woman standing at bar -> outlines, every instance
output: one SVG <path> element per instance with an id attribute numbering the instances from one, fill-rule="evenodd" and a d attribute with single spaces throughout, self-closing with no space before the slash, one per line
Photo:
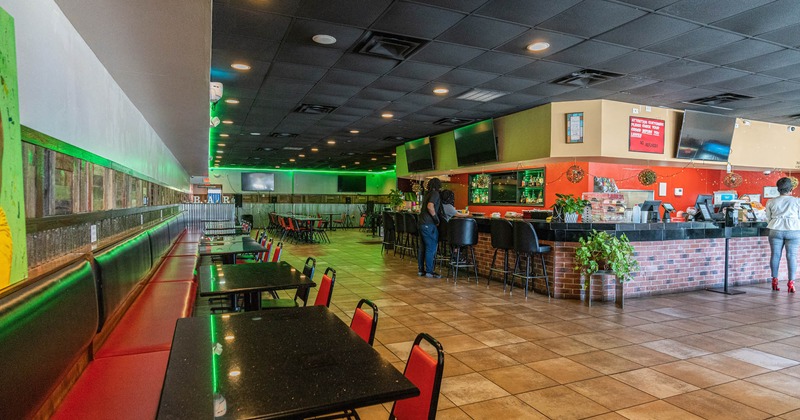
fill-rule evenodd
<path id="1" fill-rule="evenodd" d="M 779 291 L 777 275 L 778 277 L 781 255 L 785 246 L 788 271 L 788 279 L 787 288 L 789 293 L 795 293 L 795 288 L 793 280 L 796 272 L 798 251 L 800 247 L 800 200 L 790 195 L 793 188 L 791 180 L 786 176 L 777 181 L 776 185 L 780 196 L 770 200 L 767 204 L 766 211 L 769 231 L 769 240 L 771 251 L 770 265 L 772 277 L 772 290 Z"/>
<path id="2" fill-rule="evenodd" d="M 440 274 L 434 272 L 435 255 L 438 243 L 438 231 L 437 226 L 440 222 L 438 216 L 438 210 L 441 205 L 440 193 L 441 185 L 441 181 L 437 178 L 432 178 L 427 185 L 427 191 L 425 195 L 421 206 L 418 225 L 419 234 L 420 238 L 418 256 L 418 275 L 430 278 L 441 278 Z"/>

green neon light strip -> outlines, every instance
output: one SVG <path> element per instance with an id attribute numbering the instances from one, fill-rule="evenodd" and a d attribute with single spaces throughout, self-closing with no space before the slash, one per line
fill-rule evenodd
<path id="1" fill-rule="evenodd" d="M 214 395 L 218 392 L 218 356 L 214 353 L 215 337 L 215 316 L 210 316 L 211 341 L 212 355 L 212 385 Z"/>
<path id="2" fill-rule="evenodd" d="M 256 168 L 254 167 L 209 167 L 209 171 L 228 170 L 232 171 L 249 172 L 259 171 L 268 172 L 288 172 L 292 173 L 296 172 L 309 173 L 323 173 L 347 175 L 360 174 L 393 174 L 397 172 L 394 169 L 381 171 L 357 171 L 335 170 L 315 170 L 293 169 Z"/>
<path id="3" fill-rule="evenodd" d="M 40 132 L 34 129 L 21 125 L 21 137 L 23 142 L 35 145 L 98 165 L 129 175 L 148 182 L 152 183 L 177 191 L 182 191 L 117 163 L 75 146 Z"/>

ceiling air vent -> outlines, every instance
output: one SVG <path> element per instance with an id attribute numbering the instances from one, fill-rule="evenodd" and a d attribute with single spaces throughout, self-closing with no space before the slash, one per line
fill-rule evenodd
<path id="1" fill-rule="evenodd" d="M 285 150 L 296 151 L 300 151 L 304 149 L 302 147 L 286 146 L 281 149 Z"/>
<path id="2" fill-rule="evenodd" d="M 470 123 L 474 121 L 474 119 L 470 119 L 458 118 L 452 117 L 454 118 L 443 118 L 432 123 L 436 125 L 447 126 L 457 126 L 466 124 Z"/>
<path id="3" fill-rule="evenodd" d="M 356 51 L 363 54 L 398 60 L 403 60 L 407 58 L 422 46 L 426 44 L 426 41 L 419 39 L 375 32 L 368 32 L 363 39 L 356 47 Z"/>
<path id="4" fill-rule="evenodd" d="M 407 139 L 407 138 L 400 136 L 388 136 L 383 138 L 384 141 L 388 141 L 392 142 L 399 141 L 406 141 Z"/>
<path id="5" fill-rule="evenodd" d="M 475 88 L 457 97 L 457 99 L 476 101 L 483 102 L 487 102 L 508 94 L 508 92 L 497 91 L 485 89 L 481 89 Z"/>
<path id="6" fill-rule="evenodd" d="M 685 102 L 690 104 L 711 106 L 723 104 L 746 99 L 752 99 L 752 97 L 733 93 L 725 93 L 691 100 Z"/>
<path id="7" fill-rule="evenodd" d="M 573 72 L 567 75 L 552 81 L 551 83 L 570 86 L 585 87 L 623 76 L 622 74 L 590 69 L 584 69 L 579 71 Z"/>
<path id="8" fill-rule="evenodd" d="M 800 119 L 800 114 L 792 114 L 794 115 L 789 115 L 784 118 L 786 118 L 790 120 L 796 120 Z"/>
<path id="9" fill-rule="evenodd" d="M 326 114 L 333 111 L 338 107 L 321 105 L 309 104 L 302 104 L 296 108 L 293 112 L 312 114 Z"/>
<path id="10" fill-rule="evenodd" d="M 293 138 L 298 136 L 298 134 L 281 132 L 273 132 L 268 136 L 276 138 Z"/>
<path id="11" fill-rule="evenodd" d="M 260 152 L 264 151 L 268 151 L 272 150 L 271 148 L 267 147 L 259 147 L 255 149 L 255 151 Z"/>

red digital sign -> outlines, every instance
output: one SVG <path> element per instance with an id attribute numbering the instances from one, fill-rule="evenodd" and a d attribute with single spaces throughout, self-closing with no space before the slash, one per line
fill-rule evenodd
<path id="1" fill-rule="evenodd" d="M 629 136 L 629 151 L 664 154 L 664 128 L 665 124 L 664 120 L 636 117 L 630 117 Z"/>

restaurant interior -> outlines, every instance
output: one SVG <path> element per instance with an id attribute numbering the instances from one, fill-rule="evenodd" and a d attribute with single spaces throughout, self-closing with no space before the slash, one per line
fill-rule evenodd
<path id="1" fill-rule="evenodd" d="M 787 0 L 192 0 L 113 2 L 94 0 L 0 0 L 0 346 L 0 418 L 116 419 L 239 418 L 484 419 L 488 418 L 713 419 L 800 418 L 800 328 L 786 261 L 781 262 L 778 287 L 771 283 L 766 204 L 779 195 L 777 181 L 789 177 L 796 198 L 800 149 L 800 3 Z M 453 198 L 454 217 L 438 209 L 433 267 L 424 261 L 426 199 L 436 178 Z M 619 260 L 587 258 L 590 243 L 613 248 Z"/>

